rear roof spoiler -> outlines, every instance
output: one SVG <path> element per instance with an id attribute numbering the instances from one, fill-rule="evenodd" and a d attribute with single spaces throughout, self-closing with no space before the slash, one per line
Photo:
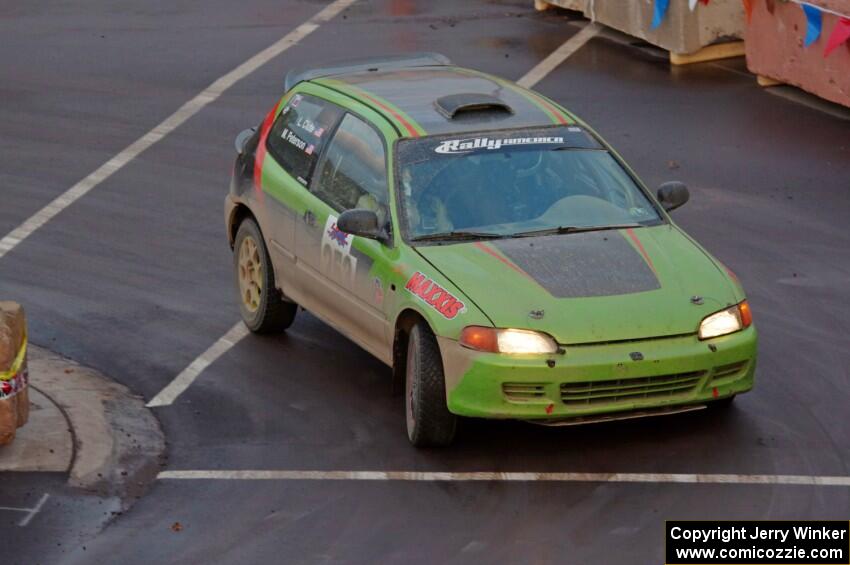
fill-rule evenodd
<path id="1" fill-rule="evenodd" d="M 323 66 L 292 70 L 287 73 L 284 80 L 284 87 L 286 92 L 296 85 L 301 82 L 323 77 L 353 74 L 365 72 L 373 72 L 421 67 L 448 66 L 451 62 L 447 57 L 438 53 L 428 52 L 423 52 L 383 57 L 349 60 L 332 63 Z"/>

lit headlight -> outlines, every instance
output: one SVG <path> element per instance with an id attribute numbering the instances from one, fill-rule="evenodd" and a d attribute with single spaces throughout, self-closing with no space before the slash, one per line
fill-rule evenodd
<path id="1" fill-rule="evenodd" d="M 543 333 L 529 330 L 511 329 L 501 329 L 476 326 L 469 326 L 463 329 L 460 339 L 461 346 L 481 351 L 511 354 L 549 354 L 558 352 L 558 345 L 552 337 Z"/>
<path id="2" fill-rule="evenodd" d="M 710 315 L 703 319 L 699 328 L 699 339 L 703 340 L 736 332 L 746 328 L 750 326 L 752 322 L 752 315 L 747 301 L 744 301 L 739 304 L 734 306 Z"/>

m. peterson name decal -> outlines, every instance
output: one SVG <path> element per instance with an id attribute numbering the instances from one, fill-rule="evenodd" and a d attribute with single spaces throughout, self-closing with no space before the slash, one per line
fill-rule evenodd
<path id="1" fill-rule="evenodd" d="M 406 284 L 405 288 L 439 313 L 447 319 L 452 319 L 466 310 L 465 304 L 454 296 L 448 291 L 440 286 L 432 279 L 420 272 L 416 272 L 410 278 Z"/>
<path id="2" fill-rule="evenodd" d="M 486 137 L 448 140 L 443 141 L 435 149 L 435 153 L 446 154 L 460 154 L 480 150 L 496 150 L 506 146 L 529 145 L 555 145 L 564 144 L 564 137 L 550 136 L 552 137 L 531 137 L 499 139 L 491 139 Z"/>

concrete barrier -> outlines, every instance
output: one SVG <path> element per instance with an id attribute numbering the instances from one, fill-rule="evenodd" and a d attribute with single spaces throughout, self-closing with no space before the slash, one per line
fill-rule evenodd
<path id="1" fill-rule="evenodd" d="M 692 13 L 689 8 L 687 0 L 671 0 L 665 17 L 658 29 L 651 29 L 654 3 L 643 0 L 535 0 L 535 6 L 539 9 L 549 5 L 580 11 L 590 19 L 646 41 L 670 52 L 672 64 L 681 64 L 743 55 L 743 48 L 739 40 L 743 37 L 745 17 L 741 0 L 713 0 L 707 5 L 700 3 Z"/>
<path id="2" fill-rule="evenodd" d="M 750 71 L 759 76 L 759 85 L 770 86 L 779 83 L 791 84 L 830 101 L 850 107 L 850 46 L 842 45 L 835 49 L 828 57 L 824 57 L 824 48 L 833 29 L 838 21 L 838 17 L 827 12 L 822 12 L 822 28 L 820 38 L 808 47 L 804 47 L 807 25 L 805 14 L 798 4 L 791 2 L 774 2 L 771 9 L 767 3 L 757 1 L 753 6 L 752 18 L 747 30 L 746 49 L 747 65 Z M 850 15 L 850 0 L 806 0 L 812 5 L 844 14 Z"/>
<path id="3" fill-rule="evenodd" d="M 17 428 L 25 424 L 29 416 L 28 375 L 26 349 L 26 323 L 23 309 L 19 304 L 12 302 L 0 302 L 0 445 L 5 445 L 14 440 Z"/>

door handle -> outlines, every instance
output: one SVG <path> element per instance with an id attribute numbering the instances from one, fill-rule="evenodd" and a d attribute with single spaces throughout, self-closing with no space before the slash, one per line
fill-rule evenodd
<path id="1" fill-rule="evenodd" d="M 316 225 L 315 224 L 315 220 L 316 220 L 315 216 L 312 211 L 308 210 L 304 212 L 303 219 L 306 224 L 310 226 Z"/>

